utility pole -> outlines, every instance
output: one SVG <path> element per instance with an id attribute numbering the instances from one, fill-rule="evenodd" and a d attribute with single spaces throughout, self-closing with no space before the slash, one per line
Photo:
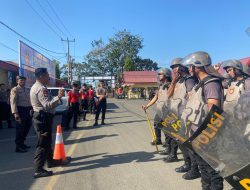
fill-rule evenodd
<path id="1" fill-rule="evenodd" d="M 61 38 L 61 41 L 66 42 L 67 42 L 67 56 L 68 70 L 68 84 L 71 85 L 72 81 L 72 62 L 71 58 L 70 53 L 69 43 L 71 42 L 75 42 L 75 39 L 71 40 L 68 39 L 68 38 L 65 40 Z"/>

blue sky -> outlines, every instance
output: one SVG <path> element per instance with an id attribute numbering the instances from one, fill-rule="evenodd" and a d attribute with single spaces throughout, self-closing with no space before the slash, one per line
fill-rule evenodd
<path id="1" fill-rule="evenodd" d="M 143 0 L 128 0 L 124 1 L 118 0 L 48 0 L 76 41 L 75 47 L 71 44 L 71 54 L 77 56 L 77 60 L 86 55 L 91 49 L 91 41 L 102 38 L 106 42 L 114 34 L 119 30 L 126 29 L 134 34 L 140 34 L 143 38 L 143 48 L 140 52 L 141 58 L 149 58 L 159 63 L 160 66 L 169 66 L 170 61 L 174 58 L 178 57 L 182 57 L 192 52 L 200 50 L 207 51 L 211 56 L 214 63 L 227 59 L 234 58 L 238 59 L 241 58 L 250 57 L 250 38 L 245 31 L 250 25 L 250 0 Z M 0 20 L 16 30 L 31 40 L 48 49 L 59 52 L 66 52 L 66 44 L 61 42 L 60 37 L 56 35 L 48 28 L 34 11 L 29 6 L 25 0 L 0 0 Z M 37 1 L 46 9 L 48 13 L 65 34 L 67 33 L 56 18 L 45 0 L 27 0 L 60 35 L 65 38 L 67 37 L 72 38 L 69 34 L 63 35 L 57 29 L 49 20 L 43 12 Z M 17 42 L 20 38 L 1 25 L 0 26 L 0 42 L 8 46 L 17 51 L 18 49 Z M 18 60 L 18 54 L 4 47 L 0 43 L 0 60 Z M 53 55 L 64 63 L 67 60 L 61 55 Z"/>

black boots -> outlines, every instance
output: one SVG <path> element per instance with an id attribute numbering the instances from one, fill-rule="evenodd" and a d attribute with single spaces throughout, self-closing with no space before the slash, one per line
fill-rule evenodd
<path id="1" fill-rule="evenodd" d="M 177 162 L 178 160 L 177 155 L 173 155 L 171 154 L 162 160 L 164 160 L 164 161 L 168 163 L 173 162 Z"/>
<path id="2" fill-rule="evenodd" d="M 191 180 L 196 179 L 200 177 L 201 177 L 201 175 L 199 171 L 196 171 L 190 170 L 181 177 L 186 180 Z"/>
<path id="3" fill-rule="evenodd" d="M 188 172 L 191 168 L 190 164 L 185 164 L 175 169 L 175 171 L 179 173 L 183 173 Z"/>
<path id="4" fill-rule="evenodd" d="M 167 148 L 166 148 L 162 151 L 159 152 L 160 155 L 169 155 L 170 154 L 170 150 L 168 146 Z"/>
<path id="5" fill-rule="evenodd" d="M 34 173 L 34 178 L 47 177 L 53 175 L 53 172 L 52 171 L 48 171 L 43 169 L 41 171 L 37 172 Z"/>

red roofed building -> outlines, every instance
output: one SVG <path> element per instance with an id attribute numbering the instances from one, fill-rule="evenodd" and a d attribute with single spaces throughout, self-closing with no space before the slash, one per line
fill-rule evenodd
<path id="1" fill-rule="evenodd" d="M 127 93 L 129 99 L 134 98 L 148 98 L 150 92 L 155 90 L 158 86 L 157 79 L 157 72 L 155 71 L 127 71 L 123 73 L 123 87 L 128 86 L 129 88 L 128 92 Z"/>
<path id="2" fill-rule="evenodd" d="M 7 85 L 7 88 L 10 88 L 16 84 L 16 76 L 18 75 L 19 69 L 18 64 L 14 62 L 8 61 L 4 61 L 0 60 L 0 83 L 3 83 Z"/>
<path id="3" fill-rule="evenodd" d="M 250 66 L 250 57 L 242 59 L 240 59 L 240 60 L 243 65 L 247 65 Z"/>

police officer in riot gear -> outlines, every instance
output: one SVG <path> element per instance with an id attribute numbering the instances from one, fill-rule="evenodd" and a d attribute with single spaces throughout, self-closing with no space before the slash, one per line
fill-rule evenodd
<path id="1" fill-rule="evenodd" d="M 223 62 L 223 68 L 227 73 L 230 79 L 228 81 L 227 86 L 224 87 L 227 89 L 226 91 L 224 106 L 224 110 L 231 111 L 229 110 L 233 110 L 232 107 L 235 107 L 240 96 L 244 91 L 245 79 L 249 77 L 248 76 L 243 70 L 243 67 L 240 61 L 233 59 L 231 59 Z"/>
<path id="2" fill-rule="evenodd" d="M 207 115 L 209 111 L 214 105 L 222 109 L 223 101 L 223 92 L 221 80 L 224 78 L 211 66 L 211 59 L 209 55 L 205 52 L 200 51 L 191 54 L 187 56 L 183 59 L 182 63 L 189 66 L 195 76 L 198 78 L 199 82 L 192 90 L 189 95 L 189 98 L 181 116 L 184 121 L 190 123 L 189 127 L 192 129 L 188 132 L 191 134 L 195 133 L 202 123 L 204 119 Z M 202 190 L 223 190 L 223 178 L 205 161 L 197 154 L 195 154 L 195 157 L 200 169 L 201 174 Z"/>
<path id="3" fill-rule="evenodd" d="M 54 97 L 50 94 L 46 86 L 48 85 L 50 79 L 48 72 L 46 68 L 35 68 L 36 83 L 32 87 L 30 93 L 31 104 L 33 108 L 34 113 L 33 114 L 33 124 L 38 136 L 38 141 L 34 158 L 34 170 L 35 168 L 34 178 L 45 177 L 53 175 L 53 171 L 48 171 L 43 168 L 46 160 L 49 168 L 54 167 L 62 164 L 53 160 L 52 151 L 51 144 L 52 146 L 52 126 L 55 109 L 58 105 L 62 104 L 61 98 L 64 96 L 64 90 L 60 89 L 58 92 L 58 96 Z"/>
<path id="4" fill-rule="evenodd" d="M 156 103 L 157 111 L 157 112 L 154 119 L 154 127 L 156 139 L 156 141 L 150 143 L 153 145 L 158 144 L 156 145 L 162 144 L 161 137 L 161 131 L 159 127 L 160 124 L 161 126 L 162 116 L 161 114 L 164 103 L 167 101 L 167 92 L 169 85 L 171 81 L 171 73 L 170 69 L 164 68 L 162 68 L 158 70 L 158 78 L 160 82 L 160 85 L 158 91 L 155 95 L 153 99 L 146 105 L 142 105 L 142 108 L 145 110 Z M 167 136 L 166 138 L 168 138 Z"/>
<path id="5" fill-rule="evenodd" d="M 190 92 L 197 82 L 197 81 L 196 77 L 190 75 L 189 72 L 188 67 L 184 66 L 181 62 L 183 58 L 177 58 L 172 61 L 171 66 L 171 67 L 173 71 L 173 79 L 169 88 L 168 92 L 169 100 L 168 107 L 177 114 L 180 119 L 181 114 L 183 110 L 188 97 L 188 93 Z M 170 154 L 166 159 L 165 161 L 170 162 L 176 161 L 177 159 L 177 151 L 178 145 L 181 150 L 183 154 L 184 160 L 184 165 L 180 166 L 180 167 L 175 169 L 175 171 L 180 173 L 187 172 L 189 172 L 183 175 L 183 178 L 189 180 L 198 178 L 200 175 L 199 171 L 198 166 L 195 159 L 190 152 L 190 150 L 188 149 L 179 142 L 177 147 L 177 142 L 176 140 L 171 138 L 171 147 Z"/>

